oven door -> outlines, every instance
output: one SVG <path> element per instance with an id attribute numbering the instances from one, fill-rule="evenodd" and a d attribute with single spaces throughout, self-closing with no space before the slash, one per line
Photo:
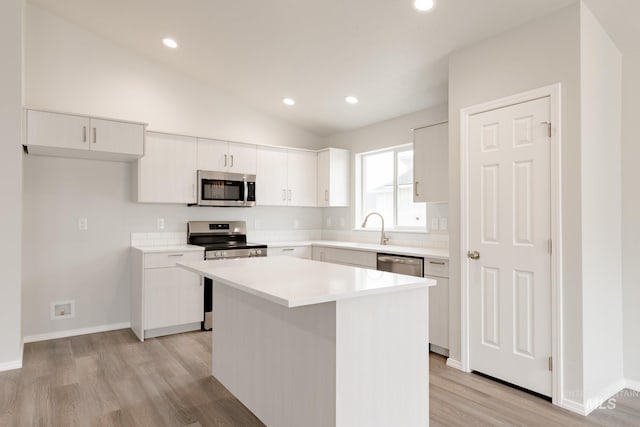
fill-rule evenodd
<path id="1" fill-rule="evenodd" d="M 198 170 L 198 205 L 203 206 L 231 206 L 236 207 L 255 206 L 255 175 L 248 175 L 219 172 L 204 171 Z"/>

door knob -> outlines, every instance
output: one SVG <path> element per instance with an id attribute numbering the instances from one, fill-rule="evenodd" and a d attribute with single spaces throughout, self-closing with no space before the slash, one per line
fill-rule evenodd
<path id="1" fill-rule="evenodd" d="M 468 251 L 467 256 L 471 259 L 476 260 L 480 258 L 480 253 L 477 251 Z"/>

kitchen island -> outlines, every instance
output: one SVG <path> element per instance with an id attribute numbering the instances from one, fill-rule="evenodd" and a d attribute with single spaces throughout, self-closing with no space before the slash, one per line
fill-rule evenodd
<path id="1" fill-rule="evenodd" d="M 428 387 L 428 287 L 436 284 L 433 280 L 302 259 L 282 257 L 265 257 L 212 261 L 196 261 L 177 264 L 186 269 L 212 279 L 214 283 L 212 374 L 263 422 L 270 426 L 427 426 L 429 418 Z"/>

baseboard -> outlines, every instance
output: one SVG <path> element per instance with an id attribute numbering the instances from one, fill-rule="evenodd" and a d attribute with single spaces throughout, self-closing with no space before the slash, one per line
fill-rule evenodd
<path id="1" fill-rule="evenodd" d="M 607 407 L 608 401 L 610 399 L 619 392 L 623 390 L 627 385 L 627 381 L 620 379 L 620 380 L 610 385 L 603 389 L 593 397 L 586 399 L 584 407 L 584 415 L 589 415 L 591 412 L 600 407 Z"/>
<path id="2" fill-rule="evenodd" d="M 565 398 L 560 403 L 560 407 L 572 412 L 585 416 L 587 415 L 585 408 L 586 407 L 582 404 Z"/>
<path id="3" fill-rule="evenodd" d="M 446 365 L 453 368 L 463 371 L 461 362 L 450 357 L 448 359 L 447 357 Z"/>
<path id="4" fill-rule="evenodd" d="M 21 343 L 20 348 L 20 356 L 18 360 L 11 361 L 0 363 L 0 372 L 18 369 L 22 368 L 23 359 L 24 341 L 24 339 Z"/>
<path id="5" fill-rule="evenodd" d="M 162 336 L 194 331 L 201 330 L 201 322 L 194 323 L 180 325 L 162 328 L 153 329 L 144 331 L 144 339 L 156 338 Z"/>
<path id="6" fill-rule="evenodd" d="M 122 322 L 124 323 L 109 324 L 86 328 L 70 330 L 58 331 L 49 333 L 27 336 L 24 337 L 23 342 L 28 343 L 76 336 L 122 329 L 130 328 L 130 322 Z"/>
<path id="7" fill-rule="evenodd" d="M 630 380 L 626 380 L 625 383 L 626 387 L 625 388 L 638 392 L 640 392 L 640 381 Z"/>

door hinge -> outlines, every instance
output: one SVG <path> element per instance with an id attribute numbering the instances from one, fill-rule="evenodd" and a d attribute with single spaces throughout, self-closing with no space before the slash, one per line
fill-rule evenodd
<path id="1" fill-rule="evenodd" d="M 549 371 L 553 371 L 553 360 L 551 356 L 548 359 L 548 360 L 549 366 L 548 364 Z"/>
<path id="2" fill-rule="evenodd" d="M 552 254 L 553 247 L 552 243 L 552 239 L 548 239 L 548 253 L 551 254 Z"/>
<path id="3" fill-rule="evenodd" d="M 550 139 L 552 136 L 552 123 L 549 121 L 545 121 L 540 123 L 543 124 L 547 126 L 548 136 Z"/>

